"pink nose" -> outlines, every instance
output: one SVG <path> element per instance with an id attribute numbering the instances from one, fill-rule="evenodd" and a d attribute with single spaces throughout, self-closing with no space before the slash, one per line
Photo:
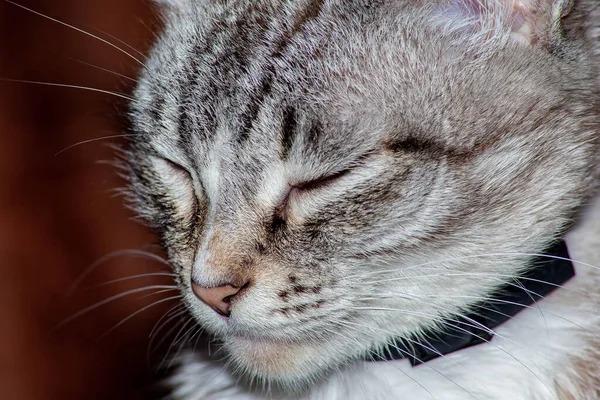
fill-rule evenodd
<path id="1" fill-rule="evenodd" d="M 241 287 L 235 287 L 231 285 L 226 285 L 214 287 L 204 287 L 192 282 L 192 288 L 197 297 L 219 314 L 227 317 L 230 315 L 231 301 L 234 296 L 241 290 Z"/>

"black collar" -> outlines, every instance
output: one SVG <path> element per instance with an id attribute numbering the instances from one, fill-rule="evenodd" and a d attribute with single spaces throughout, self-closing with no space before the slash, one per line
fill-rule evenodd
<path id="1" fill-rule="evenodd" d="M 552 257 L 536 257 L 532 262 L 532 268 L 519 278 L 515 278 L 513 282 L 502 287 L 487 301 L 475 307 L 471 313 L 465 316 L 448 319 L 442 324 L 440 329 L 433 330 L 417 337 L 409 339 L 396 339 L 383 349 L 376 350 L 370 354 L 369 361 L 387 361 L 408 358 L 413 366 L 418 365 L 444 355 L 466 348 L 490 341 L 493 337 L 492 330 L 547 295 L 574 276 L 575 272 L 569 256 L 568 250 L 564 241 L 560 241 L 543 253 Z"/>

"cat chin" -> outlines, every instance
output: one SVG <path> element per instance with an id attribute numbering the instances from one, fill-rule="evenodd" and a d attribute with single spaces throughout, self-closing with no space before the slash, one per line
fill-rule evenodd
<path id="1" fill-rule="evenodd" d="M 298 392 L 312 385 L 331 369 L 344 362 L 343 358 L 336 354 L 335 350 L 331 349 L 333 343 L 315 340 L 309 341 L 278 341 L 261 338 L 257 339 L 238 337 L 229 337 L 224 342 L 224 346 L 228 353 L 233 372 L 242 376 L 252 382 L 267 382 L 275 385 L 287 391 Z"/>

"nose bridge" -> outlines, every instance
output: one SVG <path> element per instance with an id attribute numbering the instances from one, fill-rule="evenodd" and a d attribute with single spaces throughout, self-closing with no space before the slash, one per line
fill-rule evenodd
<path id="1" fill-rule="evenodd" d="M 208 287 L 225 285 L 225 284 L 238 287 L 244 285 L 250 278 L 251 273 L 248 259 L 248 255 L 244 253 L 243 239 L 239 230 L 232 229 L 232 227 L 219 225 L 221 226 L 213 226 L 206 235 L 198 251 L 192 272 L 192 280 L 197 283 Z"/>

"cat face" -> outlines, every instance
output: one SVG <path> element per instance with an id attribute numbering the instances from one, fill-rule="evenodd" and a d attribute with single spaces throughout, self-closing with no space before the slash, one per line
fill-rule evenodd
<path id="1" fill-rule="evenodd" d="M 443 317 L 461 313 L 525 267 L 530 253 L 538 252 L 562 230 L 590 187 L 598 134 L 597 66 L 587 37 L 568 31 L 561 41 L 552 35 L 556 27 L 543 21 L 544 7 L 525 13 L 497 2 L 498 10 L 485 13 L 472 2 L 317 2 L 286 3 L 263 1 L 231 5 L 209 2 L 192 6 L 183 2 L 169 11 L 165 30 L 147 63 L 132 106 L 132 123 L 137 135 L 128 155 L 134 208 L 160 233 L 190 312 L 209 333 L 220 339 L 234 371 L 296 388 L 396 337 L 408 336 L 432 326 Z M 580 18 L 588 3 L 583 2 L 568 13 Z M 567 10 L 557 0 L 547 14 Z"/>

